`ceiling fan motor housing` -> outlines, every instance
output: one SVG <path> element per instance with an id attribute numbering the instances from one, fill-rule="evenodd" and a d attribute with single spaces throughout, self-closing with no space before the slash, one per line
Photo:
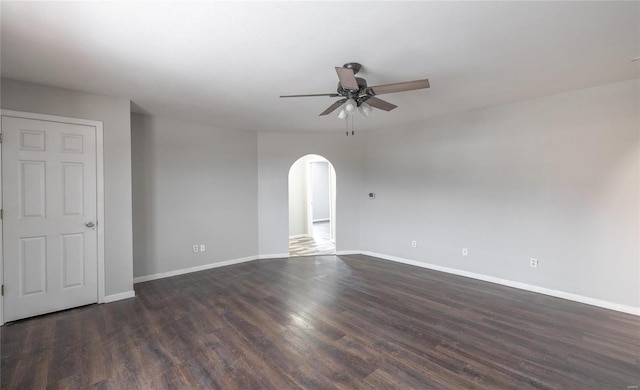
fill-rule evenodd
<path id="1" fill-rule="evenodd" d="M 344 89 L 339 82 L 338 84 L 337 91 L 339 95 L 356 100 L 358 100 L 362 97 L 366 97 L 363 95 L 368 95 L 367 81 L 364 79 L 356 76 L 356 79 L 359 89 L 355 90 Z"/>

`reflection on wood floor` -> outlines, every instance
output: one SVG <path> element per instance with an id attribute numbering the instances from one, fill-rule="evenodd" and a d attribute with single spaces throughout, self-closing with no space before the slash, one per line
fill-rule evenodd
<path id="1" fill-rule="evenodd" d="M 136 298 L 100 305 L 92 305 L 16 322 L 1 328 L 1 389 L 261 389 L 267 390 L 326 389 L 636 389 L 640 381 L 640 366 L 638 361 L 640 317 L 490 283 L 360 255 L 259 260 L 135 284 Z"/>
<path id="2" fill-rule="evenodd" d="M 298 237 L 289 239 L 289 253 L 291 257 L 304 256 L 310 256 L 331 254 L 335 254 L 335 244 L 330 241 L 330 236 L 329 221 L 325 222 L 315 222 L 313 225 L 313 237 Z"/>

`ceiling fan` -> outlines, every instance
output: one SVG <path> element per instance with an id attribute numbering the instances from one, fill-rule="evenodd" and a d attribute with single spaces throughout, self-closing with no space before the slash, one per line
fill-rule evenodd
<path id="1" fill-rule="evenodd" d="M 321 96 L 336 97 L 343 97 L 335 102 L 325 110 L 318 115 L 322 116 L 327 115 L 342 106 L 343 107 L 339 114 L 339 118 L 344 119 L 359 107 L 364 116 L 368 115 L 372 107 L 386 111 L 390 111 L 396 108 L 397 106 L 376 97 L 378 95 L 422 89 L 430 87 L 429 80 L 425 79 L 369 87 L 365 79 L 355 76 L 362 68 L 361 64 L 353 62 L 345 64 L 341 67 L 335 67 L 339 80 L 336 93 L 318 94 L 294 95 L 288 95 L 280 96 L 281 98 L 304 97 L 317 97 Z"/>

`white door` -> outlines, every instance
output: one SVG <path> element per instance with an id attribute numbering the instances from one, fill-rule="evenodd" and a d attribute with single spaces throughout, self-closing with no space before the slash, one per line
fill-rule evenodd
<path id="1" fill-rule="evenodd" d="M 2 116 L 2 161 L 4 280 L 4 320 L 9 321 L 97 302 L 97 246 L 96 217 L 97 213 L 96 164 L 96 127 L 90 126 Z"/>

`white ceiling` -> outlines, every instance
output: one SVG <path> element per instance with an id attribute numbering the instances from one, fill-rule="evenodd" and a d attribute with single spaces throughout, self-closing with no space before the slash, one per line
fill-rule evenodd
<path id="1" fill-rule="evenodd" d="M 431 89 L 380 96 L 400 107 L 391 112 L 376 111 L 367 119 L 356 117 L 355 127 L 359 130 L 393 127 L 451 113 L 466 111 L 640 77 L 640 63 L 630 61 L 640 55 L 640 2 L 222 2 L 206 3 L 184 2 L 48 2 L 40 3 L 1 1 L 1 73 L 3 77 L 130 99 L 135 111 L 232 128 L 265 131 L 336 131 L 345 129 L 345 123 L 334 116 L 317 116 L 336 99 L 327 97 L 280 99 L 281 94 L 332 93 L 338 85 L 334 67 L 357 60 L 365 67 L 359 75 L 373 85 L 429 78 Z"/>

